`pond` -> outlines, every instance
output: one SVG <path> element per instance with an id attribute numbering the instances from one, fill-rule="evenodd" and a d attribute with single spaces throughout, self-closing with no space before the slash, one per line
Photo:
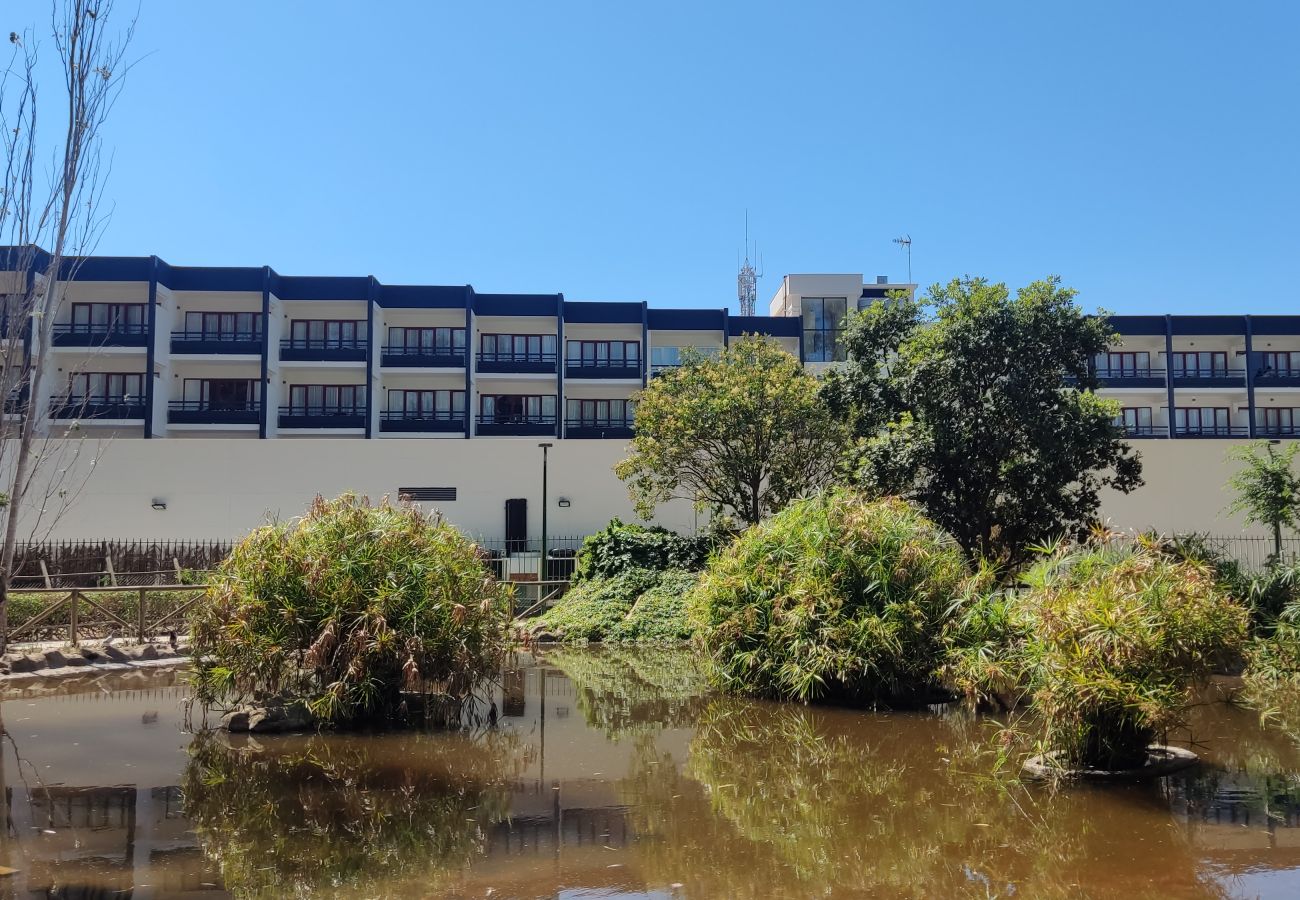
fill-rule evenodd
<path id="1" fill-rule="evenodd" d="M 0 864 L 18 871 L 0 878 L 0 897 L 102 897 L 796 898 L 812 897 L 1285 897 L 1300 894 L 1300 752 L 1284 735 L 1260 727 L 1254 713 L 1215 701 L 1196 707 L 1187 734 L 1206 762 L 1198 771 L 1153 784 L 1047 790 L 989 777 L 991 724 L 958 710 L 880 714 L 739 701 L 708 695 L 690 653 L 557 650 L 515 659 L 495 696 L 497 725 L 485 721 L 465 732 L 237 738 L 187 731 L 183 674 L 176 671 L 109 675 L 7 690 L 0 711 L 9 736 L 0 765 L 8 823 Z"/>

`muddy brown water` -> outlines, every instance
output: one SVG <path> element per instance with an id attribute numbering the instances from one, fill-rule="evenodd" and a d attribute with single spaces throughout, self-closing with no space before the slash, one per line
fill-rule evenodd
<path id="1" fill-rule="evenodd" d="M 117 898 L 175 897 L 726 898 L 883 897 L 1291 897 L 1300 895 L 1300 750 L 1249 712 L 1216 701 L 1195 708 L 1189 735 L 1205 762 L 1197 771 L 1150 784 L 1044 790 L 990 777 L 989 723 L 958 711 L 880 714 L 746 702 L 708 695 L 690 653 L 590 651 L 519 656 L 494 696 L 500 718 L 456 734 L 412 732 L 345 736 L 285 736 L 241 742 L 186 727 L 184 673 L 172 671 L 99 676 L 4 690 L 0 711 L 7 734 L 0 768 L 7 818 L 0 863 L 16 872 L 0 877 L 0 897 Z"/>

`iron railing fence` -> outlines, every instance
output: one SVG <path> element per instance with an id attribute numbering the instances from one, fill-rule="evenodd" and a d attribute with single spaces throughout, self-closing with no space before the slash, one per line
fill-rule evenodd
<path id="1" fill-rule="evenodd" d="M 1208 547 L 1221 555 L 1238 563 L 1245 571 L 1253 573 L 1262 572 L 1267 566 L 1276 549 L 1272 537 L 1241 535 L 1200 535 L 1200 539 L 1204 541 Z M 1281 562 L 1285 564 L 1294 564 L 1300 560 L 1300 537 L 1284 536 L 1282 540 Z"/>

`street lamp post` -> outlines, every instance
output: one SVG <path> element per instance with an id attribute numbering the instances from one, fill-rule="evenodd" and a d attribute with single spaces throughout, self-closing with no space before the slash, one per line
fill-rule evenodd
<path id="1" fill-rule="evenodd" d="M 548 451 L 554 445 L 549 442 L 543 442 L 538 445 L 543 451 L 542 494 L 541 543 L 541 560 L 539 566 L 539 582 L 547 581 L 547 557 L 548 493 Z M 539 591 L 543 589 L 539 585 Z"/>

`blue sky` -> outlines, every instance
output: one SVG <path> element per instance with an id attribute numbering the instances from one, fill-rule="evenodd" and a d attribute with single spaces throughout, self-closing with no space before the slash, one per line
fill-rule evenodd
<path id="1" fill-rule="evenodd" d="M 760 308 L 788 271 L 906 275 L 906 260 L 891 238 L 912 235 L 915 279 L 924 284 L 971 272 L 1016 285 L 1051 272 L 1080 289 L 1083 304 L 1123 312 L 1296 312 L 1300 145 L 1299 6 L 1289 3 L 979 3 L 939 2 L 667 3 L 223 2 L 142 0 L 134 69 L 105 137 L 115 156 L 108 192 L 115 208 L 101 253 L 160 256 L 178 265 L 271 265 L 284 274 L 372 274 L 389 283 L 472 283 L 479 291 L 564 292 L 569 299 L 645 299 L 658 306 L 732 305 L 746 209 L 765 262 Z M 45 0 L 9 0 L 1 17 L 11 30 L 48 18 Z"/>

